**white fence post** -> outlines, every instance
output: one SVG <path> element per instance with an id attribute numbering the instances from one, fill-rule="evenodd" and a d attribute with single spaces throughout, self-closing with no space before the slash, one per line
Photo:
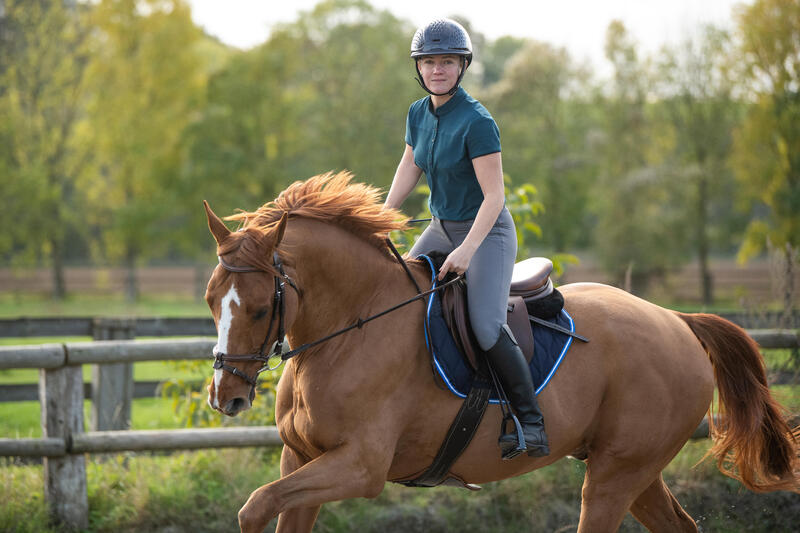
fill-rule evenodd
<path id="1" fill-rule="evenodd" d="M 130 425 L 134 383 L 132 363 L 125 362 L 92 365 L 92 388 L 91 431 L 116 430 L 130 429 Z M 133 339 L 135 331 L 135 321 L 131 319 L 95 319 L 93 326 L 93 340 L 114 340 Z"/>
<path id="2" fill-rule="evenodd" d="M 83 386 L 81 365 L 48 369 L 41 369 L 39 388 L 43 438 L 64 438 L 67 452 L 71 449 L 72 435 L 83 432 Z M 85 456 L 68 454 L 60 457 L 45 457 L 43 461 L 45 488 L 45 500 L 49 508 L 50 516 L 64 528 L 71 530 L 80 530 L 88 528 L 88 504 Z"/>

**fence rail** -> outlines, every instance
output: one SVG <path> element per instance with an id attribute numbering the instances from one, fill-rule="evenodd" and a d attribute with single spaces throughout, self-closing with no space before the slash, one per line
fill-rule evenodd
<path id="1" fill-rule="evenodd" d="M 112 453 L 130 451 L 163 451 L 234 447 L 275 446 L 283 445 L 275 426 L 257 427 L 213 428 L 170 430 L 130 430 L 89 432 L 72 434 L 70 439 L 57 438 L 25 439 L 0 439 L 0 456 L 60 457 L 69 454 L 98 453 Z"/>
<path id="2" fill-rule="evenodd" d="M 25 346 L 0 346 L 0 369 L 21 368 L 57 368 L 67 365 L 124 363 L 148 361 L 208 359 L 217 339 L 199 337 L 198 338 L 163 340 L 139 340 L 72 342 Z M 747 332 L 763 349 L 800 348 L 800 332 L 792 330 L 751 330 Z"/>
<path id="3" fill-rule="evenodd" d="M 0 337 L 49 337 L 94 336 L 98 324 L 101 320 L 92 317 L 42 318 L 31 318 L 24 317 L 12 319 L 0 319 Z M 118 328 L 127 325 L 132 328 L 133 335 L 141 337 L 184 336 L 208 336 L 217 334 L 212 318 L 127 318 L 125 319 L 102 319 L 106 322 L 116 322 Z"/>

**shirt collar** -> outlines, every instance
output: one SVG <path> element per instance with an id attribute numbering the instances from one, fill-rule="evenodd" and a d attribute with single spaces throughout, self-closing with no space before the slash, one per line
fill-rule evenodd
<path id="1" fill-rule="evenodd" d="M 432 104 L 429 96 L 428 109 L 429 111 L 436 116 L 440 117 L 448 113 L 457 107 L 459 103 L 465 99 L 467 94 L 463 87 L 459 86 L 456 92 L 445 104 L 434 110 L 432 108 Z"/>

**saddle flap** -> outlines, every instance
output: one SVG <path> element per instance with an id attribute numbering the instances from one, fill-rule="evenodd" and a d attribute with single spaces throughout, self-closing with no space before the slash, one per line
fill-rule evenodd
<path id="1" fill-rule="evenodd" d="M 463 280 L 443 290 L 441 298 L 443 315 L 446 323 L 460 352 L 464 355 L 468 363 L 474 371 L 478 369 L 477 343 L 472 332 L 469 320 L 466 297 L 466 288 Z"/>
<path id="2" fill-rule="evenodd" d="M 480 349 L 472 331 L 469 319 L 466 297 L 466 288 L 463 281 L 446 288 L 441 297 L 443 317 L 459 350 L 463 354 L 469 365 L 474 370 L 478 369 L 478 356 Z M 532 360 L 534 350 L 534 343 L 532 330 L 525 301 L 519 296 L 509 296 L 507 322 L 514 336 L 528 363 Z"/>
<path id="3" fill-rule="evenodd" d="M 534 342 L 533 333 L 528 315 L 528 311 L 525 302 L 521 296 L 510 296 L 508 300 L 508 306 L 507 323 L 511 330 L 527 362 L 530 364 L 534 353 Z"/>

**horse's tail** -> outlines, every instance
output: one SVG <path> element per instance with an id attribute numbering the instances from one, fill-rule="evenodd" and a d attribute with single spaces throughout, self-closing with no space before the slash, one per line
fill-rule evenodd
<path id="1" fill-rule="evenodd" d="M 798 445 L 800 441 L 800 427 L 791 430 L 783 414 L 783 409 L 772 397 L 769 391 L 763 359 L 755 342 L 742 328 L 713 314 L 676 314 L 688 324 L 707 352 L 712 364 L 719 393 L 719 420 L 716 425 L 710 408 L 708 417 L 710 430 L 714 443 L 708 454 L 716 457 L 718 467 L 723 473 L 741 481 L 749 489 L 758 492 L 781 490 L 800 492 L 800 461 Z"/>

